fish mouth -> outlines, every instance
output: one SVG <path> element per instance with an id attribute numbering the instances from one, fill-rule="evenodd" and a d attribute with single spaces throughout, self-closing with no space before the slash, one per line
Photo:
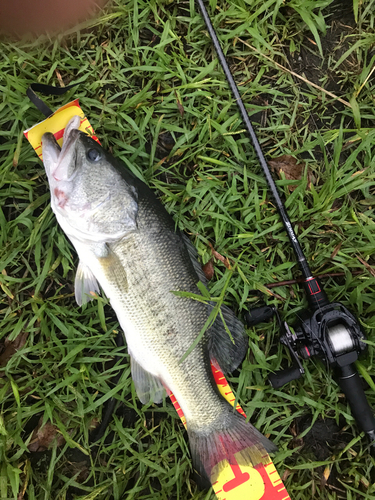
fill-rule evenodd
<path id="1" fill-rule="evenodd" d="M 45 167 L 49 163 L 48 167 L 49 173 L 55 181 L 65 181 L 67 182 L 72 181 L 77 172 L 73 167 L 73 172 L 70 176 L 69 174 L 72 170 L 72 166 L 75 165 L 76 155 L 76 143 L 81 134 L 79 127 L 82 119 L 77 115 L 71 118 L 65 129 L 63 137 L 63 145 L 61 150 L 56 141 L 52 133 L 47 133 L 43 135 L 42 140 L 43 156 Z"/>
<path id="2" fill-rule="evenodd" d="M 69 168 L 70 166 L 75 164 L 76 150 L 75 145 L 80 135 L 79 127 L 81 121 L 80 117 L 76 115 L 71 118 L 66 127 L 63 136 L 63 144 L 53 176 L 56 181 L 71 181 L 75 175 L 76 171 L 70 176 L 68 176 Z"/>

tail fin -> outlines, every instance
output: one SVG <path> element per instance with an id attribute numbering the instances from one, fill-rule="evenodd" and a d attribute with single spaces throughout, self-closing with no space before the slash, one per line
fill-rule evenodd
<path id="1" fill-rule="evenodd" d="M 204 484 L 211 484 L 211 471 L 216 465 L 225 460 L 232 464 L 236 462 L 241 465 L 248 464 L 256 465 L 269 462 L 268 453 L 277 451 L 277 447 L 249 423 L 238 412 L 234 413 L 228 408 L 227 412 L 221 414 L 219 418 L 209 428 L 205 427 L 202 429 L 189 429 L 189 421 L 187 424 L 190 446 L 194 468 L 202 478 Z"/>

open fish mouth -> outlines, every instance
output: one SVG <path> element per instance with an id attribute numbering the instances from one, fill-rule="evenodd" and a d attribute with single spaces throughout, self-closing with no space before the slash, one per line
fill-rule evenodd
<path id="1" fill-rule="evenodd" d="M 70 176 L 68 175 L 69 171 L 69 166 L 74 165 L 75 163 L 76 148 L 74 147 L 81 133 L 79 130 L 80 122 L 81 120 L 79 116 L 74 116 L 68 123 L 65 129 L 63 137 L 63 145 L 58 158 L 58 162 L 52 176 L 58 181 L 71 181 L 74 176 L 76 171 Z"/>
<path id="2" fill-rule="evenodd" d="M 56 181 L 71 181 L 76 174 L 75 170 L 71 175 L 70 172 L 72 167 L 75 163 L 76 150 L 75 145 L 82 132 L 79 129 L 81 118 L 76 115 L 71 118 L 64 131 L 62 149 L 58 144 L 53 134 L 49 133 L 44 134 L 42 138 L 43 160 L 48 174 Z"/>

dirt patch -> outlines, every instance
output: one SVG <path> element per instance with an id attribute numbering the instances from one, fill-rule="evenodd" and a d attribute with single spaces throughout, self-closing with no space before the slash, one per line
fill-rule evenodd
<path id="1" fill-rule="evenodd" d="M 311 34 L 306 33 L 303 44 L 299 52 L 289 53 L 289 61 L 292 70 L 299 74 L 303 75 L 311 82 L 321 86 L 326 90 L 339 93 L 345 90 L 344 85 L 340 83 L 337 72 L 332 71 L 330 67 L 335 64 L 350 46 L 350 42 L 347 37 L 353 32 L 356 26 L 355 20 L 353 14 L 353 7 L 352 2 L 341 2 L 334 2 L 329 8 L 328 24 L 330 23 L 325 36 L 321 37 L 321 42 L 323 54 L 323 58 L 321 57 Z M 356 69 L 359 70 L 358 62 L 353 54 L 343 62 L 343 69 L 352 72 Z"/>

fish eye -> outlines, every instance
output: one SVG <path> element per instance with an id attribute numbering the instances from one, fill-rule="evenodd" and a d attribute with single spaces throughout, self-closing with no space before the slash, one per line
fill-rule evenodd
<path id="1" fill-rule="evenodd" d="M 92 148 L 87 151 L 87 157 L 90 161 L 95 162 L 99 161 L 101 159 L 101 155 L 99 151 L 96 149 Z"/>

